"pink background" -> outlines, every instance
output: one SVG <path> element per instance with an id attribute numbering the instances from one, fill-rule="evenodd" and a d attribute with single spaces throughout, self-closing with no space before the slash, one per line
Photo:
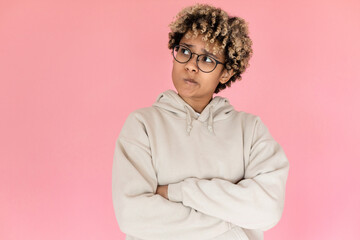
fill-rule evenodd
<path id="1" fill-rule="evenodd" d="M 115 141 L 128 114 L 135 109 L 151 105 L 160 92 L 173 87 L 171 80 L 172 57 L 167 47 L 169 24 L 180 8 L 196 3 L 192 1 L 142 1 L 88 0 L 77 1 L 14 0 L 0 2 L 0 177 L 0 239 L 55 239 L 124 239 L 115 219 L 111 195 L 111 171 Z M 229 14 L 241 16 L 249 22 L 250 35 L 254 43 L 254 55 L 242 80 L 219 94 L 228 98 L 237 110 L 242 110 L 261 116 L 273 136 L 284 148 L 290 162 L 285 208 L 280 223 L 265 233 L 266 240 L 277 239 L 359 239 L 360 207 L 359 179 L 360 155 L 359 139 L 360 37 L 360 4 L 359 0 L 317 1 L 235 1 L 206 1 L 226 10 Z"/>

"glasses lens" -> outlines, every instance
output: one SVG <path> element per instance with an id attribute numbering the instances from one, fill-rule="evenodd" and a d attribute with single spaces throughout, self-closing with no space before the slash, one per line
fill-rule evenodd
<path id="1" fill-rule="evenodd" d="M 209 72 L 213 71 L 216 66 L 216 64 L 215 60 L 211 57 L 207 55 L 200 55 L 198 59 L 198 66 L 201 70 L 205 72 Z"/>
<path id="2" fill-rule="evenodd" d="M 198 60 L 197 63 L 200 70 L 204 72 L 210 72 L 214 70 L 216 66 L 216 62 L 215 59 L 208 55 L 204 54 L 198 56 Z M 189 61 L 191 57 L 191 53 L 190 49 L 184 46 L 182 46 L 178 45 L 174 47 L 173 53 L 174 57 L 177 61 L 181 63 L 185 63 Z"/>
<path id="3" fill-rule="evenodd" d="M 183 46 L 176 46 L 174 49 L 174 56 L 177 61 L 183 63 L 187 62 L 190 59 L 191 55 L 191 51 L 187 48 Z"/>

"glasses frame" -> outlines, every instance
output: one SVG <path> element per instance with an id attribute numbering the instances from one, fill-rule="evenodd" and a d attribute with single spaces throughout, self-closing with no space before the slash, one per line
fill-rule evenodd
<path id="1" fill-rule="evenodd" d="M 221 64 L 225 66 L 225 64 L 217 60 L 213 57 L 211 55 L 205 54 L 198 54 L 193 52 L 187 47 L 183 45 L 175 45 L 172 50 L 172 54 L 175 60 L 180 63 L 183 64 L 187 63 L 188 62 L 192 59 L 193 55 L 197 55 L 196 62 L 197 68 L 201 71 L 205 73 L 209 73 L 215 70 L 218 64 Z M 206 56 L 214 60 L 216 63 L 215 67 L 210 71 L 205 71 L 200 68 L 198 64 L 200 55 L 201 56 Z M 175 48 L 180 47 L 180 46 L 187 49 L 190 53 L 190 57 L 187 61 L 183 62 L 180 62 L 180 61 L 176 59 L 175 54 Z"/>

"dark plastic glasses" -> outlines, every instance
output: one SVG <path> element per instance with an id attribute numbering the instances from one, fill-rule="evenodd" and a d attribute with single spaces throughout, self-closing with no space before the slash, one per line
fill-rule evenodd
<path id="1" fill-rule="evenodd" d="M 210 55 L 206 54 L 201 54 L 193 53 L 188 47 L 181 45 L 177 45 L 173 48 L 172 52 L 174 59 L 178 62 L 183 64 L 188 62 L 192 57 L 193 55 L 197 55 L 196 62 L 197 66 L 202 72 L 209 73 L 213 71 L 217 66 L 219 64 L 225 65 L 221 62 L 217 60 Z"/>

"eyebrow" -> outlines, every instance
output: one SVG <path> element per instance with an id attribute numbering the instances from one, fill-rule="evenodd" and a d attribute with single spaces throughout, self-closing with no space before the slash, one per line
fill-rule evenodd
<path id="1" fill-rule="evenodd" d="M 219 60 L 218 57 L 204 49 L 202 49 L 203 54 L 204 53 L 212 56 L 218 60 Z M 178 43 L 184 45 L 188 47 L 193 47 L 195 46 L 190 44 L 184 43 Z"/>

